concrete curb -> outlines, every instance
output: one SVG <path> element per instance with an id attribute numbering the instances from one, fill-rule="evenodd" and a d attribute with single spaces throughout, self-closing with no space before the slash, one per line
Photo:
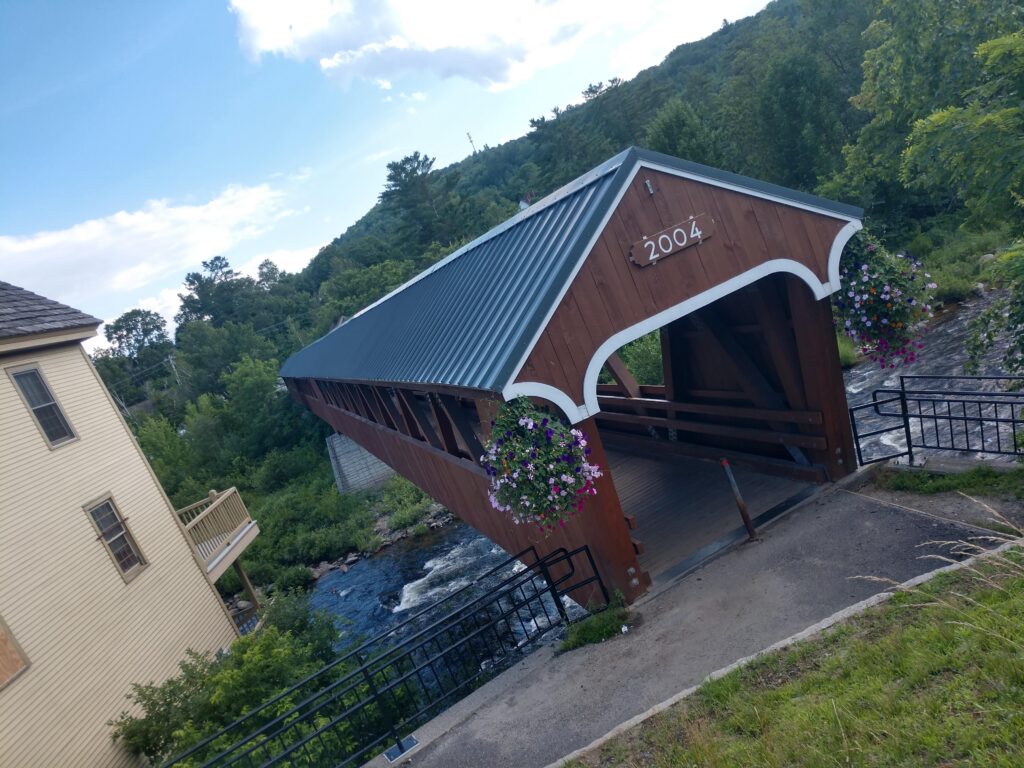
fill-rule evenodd
<path id="1" fill-rule="evenodd" d="M 957 571 L 970 566 L 982 559 L 1002 553 L 1012 548 L 1024 546 L 1022 540 L 1013 540 L 1005 543 L 994 549 L 920 575 L 847 607 L 812 625 L 751 655 L 747 656 L 711 673 L 699 684 L 686 689 L 622 723 L 589 744 L 549 764 L 544 768 L 563 768 L 566 763 L 600 747 L 609 741 L 695 693 L 706 682 L 716 680 L 746 665 L 767 654 L 813 637 L 844 620 L 891 599 L 896 593 L 908 590 L 927 582 L 944 573 Z"/>

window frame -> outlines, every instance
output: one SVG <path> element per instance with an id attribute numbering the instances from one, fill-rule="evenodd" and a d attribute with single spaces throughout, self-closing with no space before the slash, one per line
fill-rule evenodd
<path id="1" fill-rule="evenodd" d="M 5 371 L 11 383 L 28 412 L 39 433 L 50 450 L 56 450 L 80 440 L 80 436 L 71 423 L 66 410 L 58 399 L 41 366 L 38 362 L 32 362 L 5 367 Z M 35 411 L 18 382 L 15 375 L 30 371 L 35 371 L 52 399 L 52 404 L 56 406 L 71 433 L 70 437 L 56 442 L 52 442 L 43 427 Z"/>
<path id="2" fill-rule="evenodd" d="M 128 524 L 128 519 L 121 511 L 114 499 L 113 494 L 108 492 L 88 503 L 82 507 L 93 529 L 96 533 L 96 541 L 101 544 L 114 566 L 116 571 L 126 584 L 131 582 L 150 564 Z M 123 530 L 122 534 L 131 546 L 138 560 L 130 569 L 124 570 L 116 558 L 109 542 L 104 535 L 104 531 L 100 529 L 92 513 L 95 509 L 109 503 Z"/>

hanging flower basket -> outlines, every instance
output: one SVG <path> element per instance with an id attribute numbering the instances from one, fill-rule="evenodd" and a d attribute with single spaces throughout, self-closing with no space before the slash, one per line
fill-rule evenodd
<path id="1" fill-rule="evenodd" d="M 525 398 L 518 398 L 502 405 L 496 420 L 492 424 L 492 435 L 481 461 L 490 478 L 489 501 L 496 510 L 509 513 L 515 523 L 536 525 L 547 535 L 561 527 L 581 510 L 587 497 L 596 495 L 595 481 L 602 475 L 598 466 L 588 461 L 591 451 L 582 432 L 565 424 L 561 419 L 539 410 Z"/>
<path id="2" fill-rule="evenodd" d="M 906 254 L 890 254 L 872 237 L 862 230 L 852 239 L 845 249 L 841 266 L 841 289 L 833 298 L 837 327 L 860 346 L 862 353 L 882 368 L 894 368 L 914 363 L 923 347 L 918 337 L 920 324 L 933 316 L 931 306 L 936 285 L 917 260 Z"/>

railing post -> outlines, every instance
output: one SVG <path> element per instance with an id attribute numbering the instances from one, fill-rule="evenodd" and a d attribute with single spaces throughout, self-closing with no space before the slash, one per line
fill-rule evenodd
<path id="1" fill-rule="evenodd" d="M 372 679 L 372 674 L 369 673 L 369 663 L 363 661 L 363 655 L 358 653 L 357 658 L 361 663 L 363 676 L 384 718 L 386 729 L 390 734 L 395 743 L 398 756 L 406 751 L 402 739 L 398 733 L 394 726 L 394 721 L 389 708 L 386 703 L 381 697 Z"/>
<path id="2" fill-rule="evenodd" d="M 555 586 L 545 559 L 542 559 L 537 561 L 543 577 L 547 585 L 552 598 L 563 622 L 567 624 L 569 621 L 567 612 L 559 594 Z"/>
<path id="3" fill-rule="evenodd" d="M 905 383 L 905 376 L 900 376 L 900 405 L 903 422 L 908 455 L 908 462 L 910 466 L 914 466 L 914 458 L 911 432 L 907 402 Z"/>

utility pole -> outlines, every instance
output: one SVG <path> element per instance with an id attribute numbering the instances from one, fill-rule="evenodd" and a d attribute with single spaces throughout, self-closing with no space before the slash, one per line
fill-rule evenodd
<path id="1" fill-rule="evenodd" d="M 173 373 L 177 383 L 178 387 L 181 387 L 181 382 L 180 377 L 173 359 L 173 356 L 169 354 L 167 357 L 167 361 Z"/>

